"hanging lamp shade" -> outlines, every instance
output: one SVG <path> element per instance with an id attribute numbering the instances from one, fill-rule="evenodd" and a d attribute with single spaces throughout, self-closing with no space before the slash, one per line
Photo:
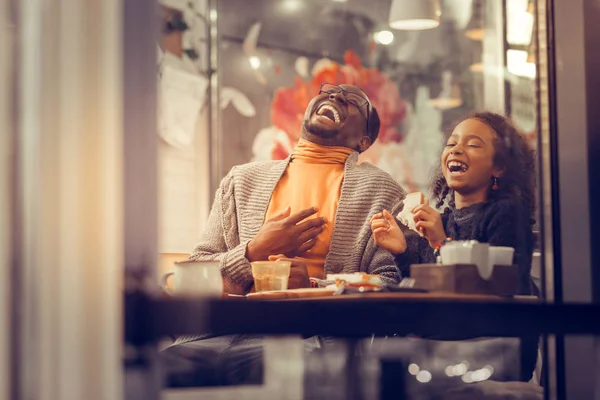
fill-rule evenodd
<path id="1" fill-rule="evenodd" d="M 471 73 L 482 73 L 484 70 L 483 58 L 484 56 L 483 45 L 483 41 L 475 41 L 471 42 L 470 51 L 471 63 L 468 68 Z"/>
<path id="2" fill-rule="evenodd" d="M 484 69 L 483 64 L 483 63 L 479 61 L 470 65 L 469 68 L 470 72 L 477 73 L 483 72 Z"/>
<path id="3" fill-rule="evenodd" d="M 452 72 L 448 71 L 444 71 L 442 74 L 442 90 L 437 98 L 430 99 L 430 104 L 436 108 L 442 110 L 446 110 L 458 107 L 462 105 L 462 99 L 460 85 L 453 80 Z"/>
<path id="4" fill-rule="evenodd" d="M 441 9 L 439 0 L 392 0 L 389 17 L 389 24 L 391 28 L 401 30 L 422 30 L 431 29 L 439 26 L 441 13 Z"/>
<path id="5" fill-rule="evenodd" d="M 473 5 L 473 9 L 471 18 L 464 32 L 467 37 L 473 40 L 483 40 L 484 32 L 484 15 L 483 4 L 481 0 L 474 0 Z"/>

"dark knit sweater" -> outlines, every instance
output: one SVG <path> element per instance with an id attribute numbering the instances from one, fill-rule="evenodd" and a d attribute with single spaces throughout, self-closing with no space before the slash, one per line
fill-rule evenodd
<path id="1" fill-rule="evenodd" d="M 514 201 L 504 199 L 492 202 L 479 203 L 459 209 L 452 209 L 441 216 L 446 235 L 454 240 L 475 240 L 495 246 L 506 246 L 515 248 L 514 262 L 519 268 L 519 294 L 530 294 L 530 276 L 534 239 L 528 212 L 521 204 Z M 426 239 L 421 237 L 413 231 L 403 228 L 407 241 L 407 252 L 394 258 L 403 276 L 408 276 L 410 264 L 429 263 L 434 263 L 435 259 L 432 249 Z"/>

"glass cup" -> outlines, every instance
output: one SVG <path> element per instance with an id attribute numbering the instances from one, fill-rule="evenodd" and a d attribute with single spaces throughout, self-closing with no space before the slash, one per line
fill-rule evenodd
<path id="1" fill-rule="evenodd" d="M 256 292 L 279 290 L 286 290 L 288 287 L 288 282 L 290 273 L 291 261 L 260 261 L 260 262 L 251 262 L 252 273 Z"/>

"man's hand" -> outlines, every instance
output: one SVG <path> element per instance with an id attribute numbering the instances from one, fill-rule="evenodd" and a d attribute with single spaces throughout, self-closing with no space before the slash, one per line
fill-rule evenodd
<path id="1" fill-rule="evenodd" d="M 290 216 L 291 210 L 288 206 L 283 212 L 266 221 L 259 230 L 258 235 L 247 244 L 246 257 L 250 262 L 267 260 L 270 255 L 283 254 L 290 258 L 303 254 L 314 246 L 317 235 L 323 231 L 326 220 L 323 218 L 313 218 L 303 221 L 314 214 L 319 210 L 314 207 L 305 209 Z"/>
<path id="2" fill-rule="evenodd" d="M 372 231 L 375 242 L 378 246 L 387 250 L 395 255 L 405 253 L 407 246 L 405 237 L 395 219 L 387 210 L 383 210 L 383 212 L 375 214 L 370 221 Z"/>
<path id="3" fill-rule="evenodd" d="M 274 256 L 270 256 L 269 261 L 291 261 L 290 274 L 288 282 L 288 289 L 306 288 L 310 288 L 310 282 L 307 268 L 305 263 L 297 259 Z"/>

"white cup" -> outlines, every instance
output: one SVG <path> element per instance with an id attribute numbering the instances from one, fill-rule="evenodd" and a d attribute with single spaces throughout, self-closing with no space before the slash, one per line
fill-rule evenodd
<path id="1" fill-rule="evenodd" d="M 490 260 L 492 265 L 498 265 L 509 266 L 513 264 L 514 248 L 510 247 L 494 246 L 489 246 L 489 254 Z"/>
<path id="2" fill-rule="evenodd" d="M 223 279 L 221 274 L 219 261 L 197 261 L 187 260 L 174 263 L 174 270 L 163 275 L 161 281 L 162 288 L 166 293 L 177 296 L 217 297 L 221 296 L 223 292 Z M 168 288 L 167 281 L 172 274 L 173 278 L 173 292 Z"/>
<path id="3" fill-rule="evenodd" d="M 488 243 L 482 243 L 473 240 L 469 241 L 452 241 L 442 246 L 440 250 L 440 253 L 442 264 L 476 264 L 480 276 L 484 279 L 490 279 L 492 274 L 494 265 L 491 261 L 490 254 L 490 247 Z"/>
<path id="4" fill-rule="evenodd" d="M 459 264 L 468 264 L 472 262 L 472 255 L 471 249 L 467 247 L 462 245 L 462 242 L 450 242 L 442 246 L 440 250 L 440 255 L 442 260 L 442 264 L 446 265 Z"/>

